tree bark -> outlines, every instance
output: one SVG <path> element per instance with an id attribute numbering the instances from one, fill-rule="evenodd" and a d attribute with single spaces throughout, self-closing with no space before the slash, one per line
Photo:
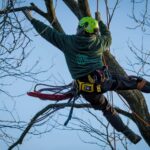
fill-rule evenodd
<path id="1" fill-rule="evenodd" d="M 150 146 L 150 117 L 147 105 L 145 99 L 143 95 L 140 91 L 136 90 L 129 90 L 127 91 L 115 91 L 119 94 L 124 98 L 129 105 L 131 109 L 134 113 L 133 112 L 134 121 L 136 124 L 141 134 L 149 146 Z M 106 52 L 105 55 L 105 59 L 109 67 L 110 72 L 124 76 L 127 76 L 126 72 L 124 70 L 119 64 L 116 60 L 115 57 L 108 52 Z M 138 116 L 134 115 L 137 114 Z M 137 117 L 139 116 L 140 118 Z"/>

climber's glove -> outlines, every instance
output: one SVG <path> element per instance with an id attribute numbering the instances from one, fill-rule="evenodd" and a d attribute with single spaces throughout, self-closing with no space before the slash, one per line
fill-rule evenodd
<path id="1" fill-rule="evenodd" d="M 101 16 L 100 12 L 95 12 L 95 18 L 98 22 L 101 21 Z"/>

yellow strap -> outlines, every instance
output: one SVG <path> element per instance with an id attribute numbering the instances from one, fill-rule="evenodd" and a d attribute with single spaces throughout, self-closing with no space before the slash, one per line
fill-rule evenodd
<path id="1" fill-rule="evenodd" d="M 90 76 L 92 75 L 88 75 L 88 81 L 91 83 L 95 83 L 95 80 Z"/>
<path id="2" fill-rule="evenodd" d="M 99 85 L 101 84 L 97 85 L 97 92 L 101 92 L 101 85 Z"/>
<path id="3" fill-rule="evenodd" d="M 101 92 L 101 86 L 99 83 L 96 87 L 96 91 L 94 88 L 94 83 L 90 83 L 82 82 L 78 80 L 77 79 L 78 86 L 78 90 L 81 91 L 92 93 L 93 92 Z"/>

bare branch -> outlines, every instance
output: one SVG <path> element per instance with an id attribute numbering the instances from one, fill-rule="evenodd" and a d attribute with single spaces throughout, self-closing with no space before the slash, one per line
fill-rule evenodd
<path id="1" fill-rule="evenodd" d="M 114 15 L 121 0 L 116 0 L 116 1 L 114 5 L 112 9 L 111 7 L 112 11 L 113 12 L 110 12 L 109 3 L 108 5 L 108 0 L 104 0 L 106 9 L 107 25 L 108 27 L 109 28 L 112 21 Z"/>
<path id="2" fill-rule="evenodd" d="M 26 135 L 32 127 L 37 121 L 40 116 L 41 116 L 47 111 L 52 109 L 51 113 L 49 113 L 49 115 L 57 111 L 66 107 L 70 107 L 73 105 L 69 103 L 61 103 L 59 104 L 51 104 L 47 106 L 41 110 L 37 113 L 35 115 L 31 120 L 28 125 L 20 136 L 18 140 L 10 146 L 8 150 L 11 150 L 19 144 L 22 144 L 23 140 L 24 139 Z M 75 109 L 76 108 L 80 108 L 91 107 L 91 105 L 89 104 L 74 104 Z"/>

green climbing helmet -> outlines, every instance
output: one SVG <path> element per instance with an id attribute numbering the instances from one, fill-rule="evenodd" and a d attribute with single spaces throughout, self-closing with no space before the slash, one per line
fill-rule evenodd
<path id="1" fill-rule="evenodd" d="M 98 31 L 99 28 L 98 21 L 91 17 L 83 17 L 79 22 L 79 27 L 83 28 L 85 32 L 86 31 L 88 33 L 96 33 L 94 32 Z"/>

